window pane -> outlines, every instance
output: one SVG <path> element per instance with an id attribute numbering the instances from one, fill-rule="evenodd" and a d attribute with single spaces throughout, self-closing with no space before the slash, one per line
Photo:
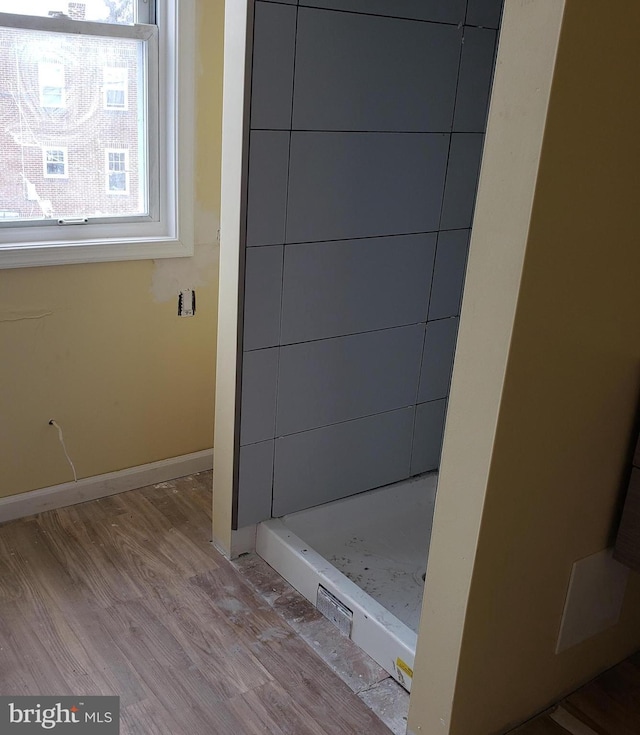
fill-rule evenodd
<path id="1" fill-rule="evenodd" d="M 38 74 L 40 89 L 40 105 L 44 107 L 64 107 L 65 102 L 64 97 L 64 92 L 65 84 L 64 79 L 65 73 L 63 65 L 59 63 L 47 62 L 40 62 L 38 65 Z"/>
<path id="2" fill-rule="evenodd" d="M 48 148 L 44 150 L 45 164 L 45 176 L 63 176 L 66 174 L 65 165 L 65 152 L 56 148 Z"/>
<path id="3" fill-rule="evenodd" d="M 65 151 L 61 149 L 45 149 L 44 153 L 45 163 L 45 176 L 66 176 Z"/>
<path id="4" fill-rule="evenodd" d="M 105 107 L 113 109 L 125 109 L 127 104 L 128 71 L 126 67 L 106 67 L 104 70 L 104 77 Z"/>
<path id="5" fill-rule="evenodd" d="M 0 12 L 25 14 L 26 15 L 51 16 L 63 14 L 73 19 L 123 24 L 131 24 L 136 22 L 136 0 L 84 0 L 84 2 L 72 2 L 53 0 L 22 0 L 18 3 L 14 0 L 0 0 Z"/>
<path id="6" fill-rule="evenodd" d="M 121 193 L 126 191 L 126 174 L 122 173 L 109 173 L 109 191 Z"/>
<path id="7" fill-rule="evenodd" d="M 124 90 L 114 89 L 107 89 L 106 92 L 106 101 L 107 107 L 114 108 L 125 108 L 125 97 Z"/>
<path id="8" fill-rule="evenodd" d="M 0 28 L 0 145 L 2 164 L 0 171 L 0 210 L 5 212 L 2 219 L 34 220 L 85 217 L 138 216 L 148 214 L 144 73 L 144 41 Z M 107 157 L 108 151 L 114 152 L 112 160 Z"/>

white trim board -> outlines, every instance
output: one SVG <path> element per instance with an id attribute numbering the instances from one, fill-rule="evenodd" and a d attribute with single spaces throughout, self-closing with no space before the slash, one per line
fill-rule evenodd
<path id="1" fill-rule="evenodd" d="M 58 508 L 85 502 L 212 469 L 213 463 L 213 450 L 209 449 L 134 467 L 45 488 L 0 498 L 0 523 Z"/>

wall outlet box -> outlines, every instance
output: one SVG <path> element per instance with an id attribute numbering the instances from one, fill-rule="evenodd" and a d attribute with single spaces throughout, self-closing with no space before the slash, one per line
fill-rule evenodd
<path id="1" fill-rule="evenodd" d="M 618 622 L 621 612 L 629 574 L 629 569 L 612 558 L 613 549 L 606 549 L 574 563 L 572 570 L 556 648 L 557 654 L 613 626 Z"/>
<path id="2" fill-rule="evenodd" d="M 183 317 L 187 317 L 194 316 L 196 307 L 195 292 L 193 289 L 187 289 L 179 291 L 178 304 L 178 316 Z"/>

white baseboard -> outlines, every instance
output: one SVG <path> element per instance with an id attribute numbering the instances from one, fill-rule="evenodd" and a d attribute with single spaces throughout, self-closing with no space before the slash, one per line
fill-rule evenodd
<path id="1" fill-rule="evenodd" d="M 0 499 L 0 523 L 54 509 L 88 501 L 166 481 L 212 469 L 213 463 L 213 450 L 209 449 L 93 477 L 81 479 L 77 482 L 71 482 L 5 497 Z"/>

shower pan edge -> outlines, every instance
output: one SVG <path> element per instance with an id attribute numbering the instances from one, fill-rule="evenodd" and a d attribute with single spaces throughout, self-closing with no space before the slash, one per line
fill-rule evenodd
<path id="1" fill-rule="evenodd" d="M 300 593 L 317 607 L 319 587 L 324 588 L 353 614 L 350 638 L 408 691 L 410 692 L 417 639 L 416 633 L 289 529 L 279 518 L 261 522 L 257 527 L 256 552 Z"/>

